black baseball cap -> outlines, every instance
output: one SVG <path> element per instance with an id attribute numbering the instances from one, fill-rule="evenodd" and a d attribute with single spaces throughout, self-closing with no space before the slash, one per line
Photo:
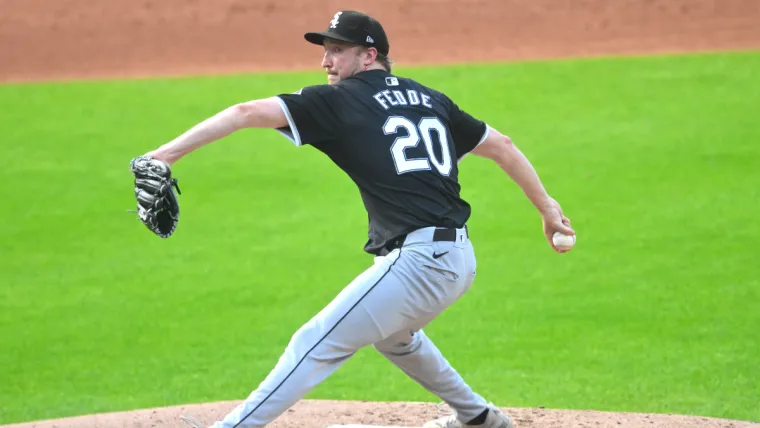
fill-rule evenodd
<path id="1" fill-rule="evenodd" d="M 375 19 L 370 16 L 360 12 L 349 10 L 344 10 L 336 13 L 330 23 L 326 31 L 318 32 L 308 32 L 304 36 L 308 42 L 319 45 L 323 45 L 325 38 L 346 42 L 369 47 L 375 47 L 379 53 L 387 56 L 389 52 L 389 43 L 382 25 Z"/>

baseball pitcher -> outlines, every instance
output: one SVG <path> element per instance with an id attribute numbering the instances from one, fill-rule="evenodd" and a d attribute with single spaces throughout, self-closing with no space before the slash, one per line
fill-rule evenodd
<path id="1" fill-rule="evenodd" d="M 272 128 L 288 138 L 297 147 L 309 146 L 327 155 L 357 186 L 368 215 L 368 239 L 363 250 L 374 256 L 374 263 L 351 282 L 330 303 L 295 333 L 275 367 L 243 403 L 211 426 L 218 428 L 262 427 L 269 424 L 330 375 L 360 349 L 370 345 L 419 384 L 453 408 L 453 415 L 429 422 L 425 427 L 458 427 L 512 428 L 512 420 L 471 389 L 422 329 L 468 290 L 476 275 L 476 258 L 467 223 L 472 208 L 460 195 L 458 163 L 469 153 L 491 159 L 520 187 L 542 217 L 544 237 L 556 252 L 568 251 L 552 244 L 552 234 L 576 235 L 557 202 L 548 195 L 532 166 L 509 138 L 462 110 L 454 101 L 439 91 L 391 73 L 388 38 L 380 23 L 366 14 L 345 10 L 335 14 L 325 31 L 304 34 L 307 41 L 325 48 L 321 66 L 326 70 L 328 84 L 306 87 L 298 91 L 234 105 L 201 122 L 167 144 L 132 161 L 141 220 L 156 233 L 167 238 L 175 229 L 179 211 L 169 168 L 183 156 L 243 128 Z"/>

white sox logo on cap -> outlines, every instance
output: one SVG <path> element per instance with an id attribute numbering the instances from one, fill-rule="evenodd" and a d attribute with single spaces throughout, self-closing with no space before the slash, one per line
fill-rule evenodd
<path id="1" fill-rule="evenodd" d="M 378 52 L 383 55 L 388 55 L 389 49 L 389 43 L 382 25 L 375 19 L 368 15 L 357 11 L 346 10 L 336 12 L 326 31 L 310 32 L 303 34 L 306 40 L 314 44 L 323 45 L 325 39 L 336 40 L 353 44 L 367 46 L 376 48 Z"/>
<path id="2" fill-rule="evenodd" d="M 330 28 L 337 28 L 340 16 L 343 12 L 341 11 L 335 14 L 333 19 L 330 22 Z"/>

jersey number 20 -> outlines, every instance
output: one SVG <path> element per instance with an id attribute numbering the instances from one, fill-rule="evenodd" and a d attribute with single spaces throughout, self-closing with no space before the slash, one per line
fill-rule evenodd
<path id="1" fill-rule="evenodd" d="M 399 128 L 403 128 L 408 135 L 404 137 L 397 137 L 391 147 L 391 152 L 398 174 L 414 171 L 430 170 L 432 164 L 441 175 L 448 176 L 452 168 L 452 160 L 445 127 L 437 117 L 423 118 L 417 126 L 407 118 L 399 116 L 393 116 L 388 118 L 383 128 L 385 135 L 398 134 Z M 406 149 L 418 146 L 421 137 L 424 142 L 429 158 L 406 158 Z M 441 153 L 442 159 L 438 159 L 434 152 L 432 131 L 436 133 L 441 146 Z"/>

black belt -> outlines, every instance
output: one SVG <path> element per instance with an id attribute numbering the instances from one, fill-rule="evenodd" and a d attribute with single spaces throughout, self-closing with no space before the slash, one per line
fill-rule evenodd
<path id="1" fill-rule="evenodd" d="M 437 228 L 434 232 L 432 242 L 456 242 L 457 234 L 457 228 Z M 379 252 L 378 256 L 384 256 L 396 249 L 402 247 L 407 235 L 404 234 L 388 242 Z M 469 234 L 466 224 L 465 227 L 465 234 L 469 239 Z"/>

